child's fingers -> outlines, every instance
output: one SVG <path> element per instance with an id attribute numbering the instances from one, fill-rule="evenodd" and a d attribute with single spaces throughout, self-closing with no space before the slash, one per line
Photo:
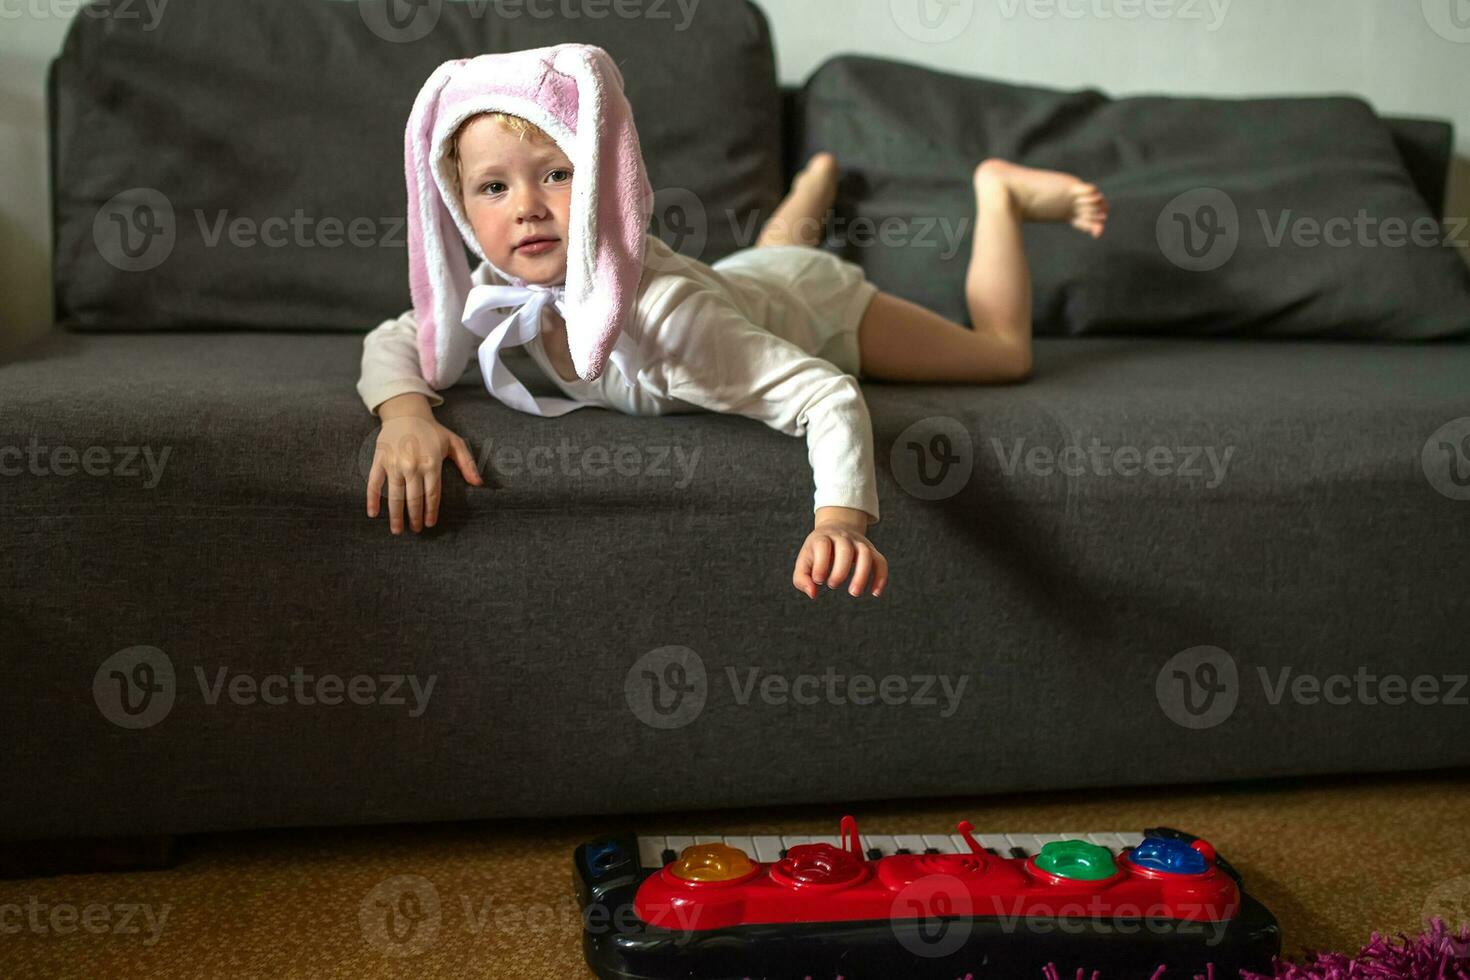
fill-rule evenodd
<path id="1" fill-rule="evenodd" d="M 812 552 L 809 545 L 802 548 L 797 557 L 792 581 L 795 588 L 814 600 L 816 593 L 816 587 L 812 580 L 811 574 L 812 562 Z"/>
<path id="2" fill-rule="evenodd" d="M 811 578 L 816 585 L 823 585 L 832 563 L 832 543 L 826 535 L 815 535 L 809 539 L 812 550 L 812 563 Z"/>
<path id="3" fill-rule="evenodd" d="M 451 440 L 451 444 L 454 460 L 463 477 L 467 482 L 479 485 L 484 482 L 477 471 L 473 457 L 463 439 L 455 434 Z"/>
<path id="4" fill-rule="evenodd" d="M 372 465 L 366 492 L 366 503 L 367 515 L 371 518 L 377 518 L 382 490 L 386 475 L 380 456 L 375 455 Z"/>
<path id="5" fill-rule="evenodd" d="M 832 568 L 827 580 L 829 588 L 835 589 L 846 577 L 851 566 L 854 548 L 851 542 L 846 538 L 839 535 L 833 539 L 834 557 Z"/>
<path id="6" fill-rule="evenodd" d="M 442 482 L 442 462 L 439 467 L 431 468 L 424 473 L 424 483 L 425 499 L 424 520 L 425 526 L 432 527 L 436 524 L 440 502 L 440 498 Z"/>
<path id="7" fill-rule="evenodd" d="M 395 469 L 388 477 L 390 529 L 394 535 L 402 532 L 405 490 L 403 474 Z"/>
<path id="8" fill-rule="evenodd" d="M 407 515 L 412 528 L 416 533 L 421 529 L 423 520 L 424 496 L 423 476 L 415 469 L 405 474 L 405 494 Z"/>
<path id="9" fill-rule="evenodd" d="M 879 596 L 886 587 L 888 579 L 888 563 L 885 557 L 880 554 L 875 554 L 875 580 L 872 593 L 875 597 Z"/>
<path id="10" fill-rule="evenodd" d="M 855 597 L 860 596 L 865 588 L 873 566 L 873 548 L 866 546 L 857 546 L 856 551 L 856 561 L 849 589 L 849 594 Z"/>

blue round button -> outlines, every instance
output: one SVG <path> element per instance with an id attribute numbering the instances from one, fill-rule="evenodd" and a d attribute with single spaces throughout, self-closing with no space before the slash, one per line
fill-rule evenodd
<path id="1" fill-rule="evenodd" d="M 1177 874 L 1198 874 L 1208 870 L 1208 862 L 1200 852 L 1180 841 L 1155 837 L 1147 837 L 1129 853 L 1129 857 L 1132 862 L 1142 867 L 1155 871 Z"/>

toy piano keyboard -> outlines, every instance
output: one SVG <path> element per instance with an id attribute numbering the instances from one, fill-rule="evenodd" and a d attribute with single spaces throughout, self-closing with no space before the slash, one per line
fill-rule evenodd
<path id="1" fill-rule="evenodd" d="M 717 836 L 619 836 L 582 844 L 574 853 L 574 873 L 583 914 L 585 956 L 603 980 L 707 980 L 913 978 L 1020 980 L 1098 970 L 1103 980 L 1187 980 L 1199 973 L 1232 978 L 1243 968 L 1268 971 L 1281 943 L 1277 920 L 1242 888 L 1239 874 L 1204 840 L 1163 826 L 1138 833 L 978 834 L 964 821 L 953 835 L 859 835 L 854 818 L 844 817 L 837 837 Z"/>

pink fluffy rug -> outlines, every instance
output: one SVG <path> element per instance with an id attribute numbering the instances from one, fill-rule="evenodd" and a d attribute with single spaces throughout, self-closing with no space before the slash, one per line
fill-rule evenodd
<path id="1" fill-rule="evenodd" d="M 1276 961 L 1270 974 L 1242 971 L 1238 980 L 1470 980 L 1470 926 L 1462 927 L 1458 934 L 1449 932 L 1441 919 L 1433 918 L 1426 931 L 1411 939 L 1400 932 L 1397 942 L 1390 942 L 1375 932 L 1368 943 L 1354 955 L 1335 953 L 1311 953 L 1304 964 Z M 1237 980 L 1212 969 L 1207 974 L 1194 976 L 1193 980 Z M 1114 980 L 1094 971 L 1088 978 L 1079 970 L 1075 980 Z M 1050 967 L 1044 972 L 1045 980 L 1064 980 L 1055 968 Z M 1168 980 L 1165 969 L 1160 967 L 1149 980 Z"/>

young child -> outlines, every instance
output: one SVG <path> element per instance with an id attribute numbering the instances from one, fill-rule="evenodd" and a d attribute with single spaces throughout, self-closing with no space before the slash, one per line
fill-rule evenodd
<path id="1" fill-rule="evenodd" d="M 1109 208 L 1100 190 L 1072 175 L 987 159 L 973 173 L 978 213 L 965 286 L 973 330 L 866 283 L 861 268 L 816 247 L 836 190 L 837 162 L 826 152 L 811 158 L 755 243 L 710 265 L 679 254 L 645 231 L 646 255 L 631 314 L 622 324 L 623 340 L 600 377 L 586 381 L 575 369 L 567 322 L 549 298 L 561 296 L 575 242 L 573 182 L 597 177 L 579 173 L 557 139 L 522 116 L 497 111 L 472 113 L 454 126 L 439 154 L 452 164 L 454 202 L 486 261 L 472 275 L 477 290 L 516 281 L 551 294 L 488 330 L 480 314 L 506 305 L 469 295 L 463 323 L 481 337 L 481 374 L 492 395 L 521 410 L 550 416 L 593 405 L 640 416 L 704 410 L 743 414 L 789 435 L 806 435 L 815 485 L 814 528 L 799 549 L 791 582 L 813 600 L 824 581 L 833 590 L 851 576 L 850 595 L 880 595 L 888 582 L 888 562 L 867 537 L 867 527 L 879 520 L 870 420 L 857 381 L 1000 383 L 1026 378 L 1032 368 L 1030 279 L 1020 230 L 1023 221 L 1065 221 L 1093 237 L 1101 236 Z M 383 419 L 366 494 L 367 515 L 376 518 L 385 484 L 392 533 L 401 534 L 405 510 L 414 532 L 437 522 L 443 460 L 451 457 L 468 484 L 483 485 L 465 440 L 436 421 L 431 410 L 444 402 L 426 378 L 415 310 L 366 335 L 358 391 L 368 409 Z M 539 370 L 568 398 L 533 399 L 499 359 L 492 346 L 523 343 Z"/>

